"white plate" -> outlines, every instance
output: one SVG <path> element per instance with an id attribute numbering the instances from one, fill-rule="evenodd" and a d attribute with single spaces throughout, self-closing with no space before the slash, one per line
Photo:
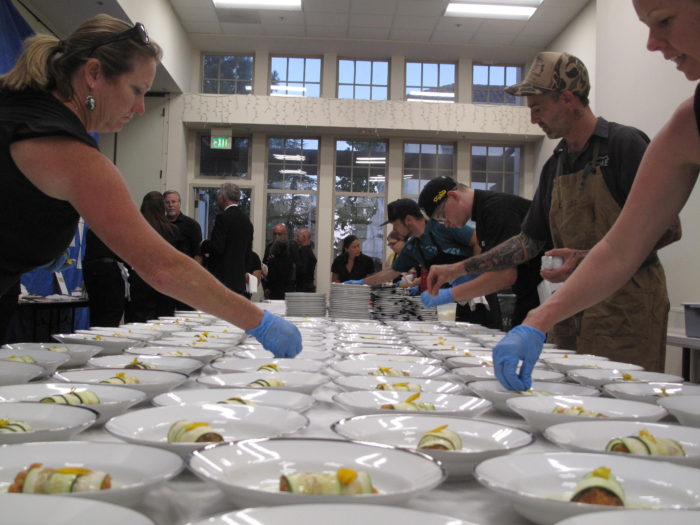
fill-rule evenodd
<path id="1" fill-rule="evenodd" d="M 42 375 L 45 374 L 45 369 L 38 365 L 27 363 L 8 361 L 0 361 L 0 386 L 4 385 L 21 384 L 25 383 Z"/>
<path id="2" fill-rule="evenodd" d="M 102 348 L 98 355 L 113 355 L 122 353 L 125 348 L 137 346 L 145 346 L 146 343 L 135 339 L 104 336 L 97 334 L 79 334 L 53 334 L 52 337 L 58 341 L 64 343 L 96 345 Z"/>
<path id="3" fill-rule="evenodd" d="M 102 381 L 114 377 L 118 372 L 137 378 L 140 384 L 110 385 L 119 388 L 126 388 L 143 392 L 149 399 L 158 394 L 175 389 L 187 380 L 187 375 L 177 372 L 171 372 L 159 370 L 140 370 L 111 368 L 97 368 L 91 369 L 87 368 L 55 373 L 53 377 L 61 381 L 94 384 L 98 384 Z"/>
<path id="4" fill-rule="evenodd" d="M 70 393 L 72 389 L 77 392 L 88 390 L 96 394 L 100 400 L 99 404 L 84 405 L 98 414 L 96 424 L 102 424 L 110 418 L 124 412 L 130 407 L 146 399 L 146 395 L 136 390 L 109 385 L 95 385 L 72 383 L 35 383 L 37 384 L 15 385 L 0 387 L 0 402 L 37 402 L 41 399 L 49 396 Z"/>
<path id="5" fill-rule="evenodd" d="M 390 376 L 393 377 L 436 377 L 442 375 L 446 372 L 444 368 L 432 365 L 425 365 L 410 363 L 397 362 L 386 359 L 382 360 L 372 361 L 343 360 L 335 362 L 331 364 L 331 368 L 340 373 L 347 375 L 371 375 L 381 367 L 387 368 L 406 373 L 400 376 Z"/>
<path id="6" fill-rule="evenodd" d="M 311 395 L 285 390 L 266 389 L 218 388 L 204 388 L 202 389 L 183 389 L 158 395 L 153 400 L 153 405 L 160 406 L 215 404 L 232 397 L 238 397 L 250 401 L 255 406 L 273 406 L 288 409 L 297 412 L 304 412 L 315 404 L 315 400 Z"/>
<path id="7" fill-rule="evenodd" d="M 132 328 L 137 330 L 149 332 L 154 332 L 162 334 L 166 334 L 183 330 L 179 325 L 154 321 L 153 321 L 152 322 L 140 323 L 136 322 L 132 323 L 121 324 L 119 328 L 130 329 Z"/>
<path id="8" fill-rule="evenodd" d="M 256 388 L 247 386 L 258 379 L 272 378 L 280 380 L 284 383 L 284 387 L 269 387 L 279 390 L 289 390 L 306 394 L 311 394 L 315 389 L 329 381 L 329 377 L 323 374 L 306 372 L 281 372 L 277 373 L 261 372 L 240 372 L 215 375 L 200 376 L 197 380 L 197 382 L 208 387 L 219 388 L 226 388 L 230 387 L 239 388 Z"/>
<path id="9" fill-rule="evenodd" d="M 333 347 L 334 351 L 341 355 L 366 354 L 374 354 L 383 356 L 413 355 L 418 356 L 422 355 L 419 351 L 409 346 L 398 345 L 396 346 L 383 345 L 351 344 L 340 344 Z"/>
<path id="10" fill-rule="evenodd" d="M 76 334 L 97 335 L 120 338 L 124 337 L 141 341 L 147 342 L 161 336 L 158 332 L 137 330 L 133 329 L 125 329 L 113 327 L 96 327 L 98 328 L 83 329 L 79 329 L 75 331 Z"/>
<path id="11" fill-rule="evenodd" d="M 366 354 L 362 353 L 360 354 L 350 354 L 344 357 L 348 360 L 370 361 L 371 362 L 378 361 L 398 363 L 413 363 L 425 365 L 441 366 L 442 361 L 438 359 L 423 356 L 403 355 L 397 355 L 393 356 L 374 354 Z"/>
<path id="12" fill-rule="evenodd" d="M 615 452 L 606 452 L 605 448 L 608 442 L 613 439 L 639 435 L 639 431 L 646 430 L 657 438 L 673 439 L 681 444 L 686 454 L 681 456 L 633 455 L 635 457 L 664 461 L 695 467 L 700 467 L 700 429 L 675 425 L 644 422 L 622 421 L 580 421 L 554 425 L 547 428 L 544 432 L 544 436 L 553 443 L 567 450 L 575 452 L 589 452 L 619 455 L 632 455 Z"/>
<path id="13" fill-rule="evenodd" d="M 34 441 L 48 441 L 69 440 L 96 422 L 98 416 L 96 412 L 91 410 L 86 404 L 84 408 L 77 406 L 68 406 L 45 403 L 5 402 L 0 404 L 0 419 L 8 420 L 23 421 L 31 426 L 32 432 L 0 433 L 0 444 L 10 444 Z"/>
<path id="14" fill-rule="evenodd" d="M 336 504 L 290 505 L 285 505 L 274 507 L 259 507 L 226 513 L 195 522 L 191 522 L 187 525 L 258 525 L 323 524 L 344 525 L 377 524 L 426 525 L 474 525 L 469 522 L 436 513 L 432 513 L 391 506 L 335 503 Z"/>
<path id="15" fill-rule="evenodd" d="M 660 398 L 684 395 L 700 395 L 700 385 L 685 383 L 659 383 L 655 382 L 647 383 L 623 383 L 620 382 L 608 384 L 603 386 L 603 390 L 607 393 L 617 398 L 656 404 Z"/>
<path id="16" fill-rule="evenodd" d="M 616 525 L 657 525 L 661 524 L 684 525 L 697 525 L 700 521 L 700 511 L 672 510 L 626 510 L 622 513 L 617 510 L 611 511 L 596 512 L 577 515 L 558 522 L 556 525 L 600 525 L 608 523 L 613 523 Z"/>
<path id="17" fill-rule="evenodd" d="M 307 360 L 326 361 L 334 357 L 336 356 L 332 351 L 326 350 L 319 350 L 308 348 L 303 348 L 301 352 L 295 357 L 298 358 Z M 274 359 L 274 355 L 272 352 L 262 349 L 258 350 L 248 349 L 233 350 L 233 356 L 248 359 Z"/>
<path id="18" fill-rule="evenodd" d="M 450 479 L 463 479 L 471 476 L 473 468 L 480 462 L 486 459 L 511 452 L 531 444 L 535 439 L 533 435 L 526 431 L 500 424 L 484 421 L 422 414 L 410 415 L 379 415 L 357 416 L 338 421 L 331 426 L 333 431 L 350 440 L 377 443 L 410 449 L 427 454 L 440 462 L 446 470 Z M 435 450 L 416 450 L 417 444 L 424 433 L 441 425 L 448 425 L 449 429 L 458 434 L 462 440 L 463 448 L 457 451 Z"/>
<path id="19" fill-rule="evenodd" d="M 182 332 L 174 332 L 169 334 L 169 338 L 174 339 L 178 338 L 188 341 L 208 342 L 217 343 L 222 343 L 234 346 L 240 342 L 241 338 L 240 334 L 231 334 L 219 332 L 196 330 L 198 331 Z"/>
<path id="20" fill-rule="evenodd" d="M 493 368 L 493 359 L 492 355 L 481 355 L 483 356 L 467 357 L 469 356 L 456 357 L 447 359 L 448 366 L 454 369 L 458 369 L 464 367 L 488 367 Z M 544 362 L 538 361 L 535 366 L 535 369 L 545 369 Z"/>
<path id="21" fill-rule="evenodd" d="M 409 392 L 377 391 L 354 391 L 340 393 L 333 396 L 333 400 L 348 410 L 358 415 L 373 414 L 401 413 L 416 414 L 416 411 L 409 411 L 386 409 L 380 407 L 386 404 L 394 404 L 405 400 L 413 394 Z M 437 410 L 428 412 L 432 414 L 451 415 L 458 417 L 464 417 L 473 418 L 485 412 L 493 406 L 492 402 L 478 397 L 459 395 L 432 393 L 422 393 L 416 401 L 432 403 Z"/>
<path id="22" fill-rule="evenodd" d="M 198 370 L 203 366 L 202 362 L 198 360 L 190 358 L 152 355 L 143 355 L 124 354 L 120 355 L 96 357 L 91 358 L 87 363 L 90 368 L 116 368 L 123 369 L 135 360 L 141 361 L 145 364 L 152 365 L 152 370 L 161 370 L 165 371 L 178 372 L 189 375 Z"/>
<path id="23" fill-rule="evenodd" d="M 449 358 L 460 357 L 488 357 L 492 356 L 492 350 L 481 347 L 476 348 L 464 348 L 452 350 L 436 350 L 428 351 L 429 355 L 437 359 L 446 360 Z"/>
<path id="24" fill-rule="evenodd" d="M 700 427 L 700 396 L 685 396 L 676 396 L 660 398 L 657 403 L 666 409 L 683 425 L 695 427 Z"/>
<path id="25" fill-rule="evenodd" d="M 58 367 L 68 362 L 71 358 L 67 353 L 55 352 L 43 349 L 10 349 L 4 348 L 0 350 L 0 363 L 5 360 L 10 360 L 10 356 L 25 357 L 35 360 L 29 364 L 35 364 L 41 367 L 45 370 L 45 375 L 49 375 L 55 372 Z"/>
<path id="26" fill-rule="evenodd" d="M 489 459 L 478 465 L 475 470 L 475 478 L 488 488 L 508 498 L 518 512 L 535 523 L 549 524 L 577 514 L 611 509 L 609 507 L 568 501 L 578 481 L 586 474 L 601 466 L 609 467 L 623 486 L 629 507 L 652 507 L 662 509 L 700 509 L 700 470 L 665 462 L 611 455 L 561 452 L 557 453 L 515 454 Z"/>
<path id="27" fill-rule="evenodd" d="M 20 494 L 0 494 L 0 506 L 4 520 L 13 525 L 31 525 L 44 524 L 49 520 L 52 525 L 76 525 L 77 516 L 83 523 L 98 523 L 102 525 L 155 525 L 153 521 L 141 514 L 128 508 L 110 503 L 80 498 L 59 498 L 48 495 Z"/>
<path id="28" fill-rule="evenodd" d="M 264 440 L 246 440 L 235 443 L 212 446 L 192 454 L 188 460 L 188 467 L 201 479 L 212 482 L 242 506 L 276 505 L 298 503 L 361 503 L 394 504 L 401 503 L 430 490 L 444 481 L 446 472 L 429 456 L 386 446 L 370 445 L 330 439 L 302 439 L 276 438 Z M 312 472 L 335 471 L 342 466 L 369 473 L 377 494 L 355 495 L 313 495 L 282 492 L 278 490 L 280 475 L 298 472 Z"/>
<path id="29" fill-rule="evenodd" d="M 494 367 L 462 367 L 451 370 L 450 373 L 458 377 L 463 379 L 467 382 L 489 380 L 495 380 L 496 378 Z M 565 378 L 565 374 L 549 370 L 535 368 L 532 373 L 532 381 L 562 382 Z"/>
<path id="30" fill-rule="evenodd" d="M 502 386 L 500 382 L 496 380 L 489 381 L 477 381 L 467 385 L 471 391 L 480 396 L 493 402 L 495 408 L 507 413 L 512 414 L 513 410 L 506 405 L 506 399 L 530 396 L 534 394 L 521 393 L 508 390 Z M 532 390 L 537 393 L 544 393 L 553 396 L 563 395 L 566 396 L 599 396 L 600 392 L 595 388 L 576 384 L 534 381 L 532 384 Z"/>
<path id="31" fill-rule="evenodd" d="M 164 338 L 152 342 L 160 346 L 165 346 L 183 348 L 191 348 L 215 350 L 219 351 L 221 353 L 229 351 L 236 346 L 234 345 L 225 343 L 205 341 L 204 342 L 184 340 L 181 338 Z"/>
<path id="32" fill-rule="evenodd" d="M 173 423 L 179 420 L 188 420 L 196 422 L 206 422 L 227 441 L 257 438 L 277 437 L 291 434 L 308 426 L 309 420 L 297 412 L 274 407 L 214 404 L 203 404 L 149 408 L 133 411 L 111 419 L 105 426 L 105 430 L 115 436 L 128 442 L 161 448 L 184 456 L 211 443 L 168 443 L 167 438 L 168 432 Z"/>
<path id="33" fill-rule="evenodd" d="M 59 366 L 65 368 L 69 368 L 83 366 L 89 358 L 95 355 L 101 351 L 102 347 L 94 345 L 72 344 L 50 343 L 38 343 L 26 342 L 24 343 L 16 343 L 5 345 L 2 348 L 15 349 L 42 349 L 51 351 L 55 351 L 59 349 L 64 349 L 68 352 L 57 352 L 69 356 L 69 360 Z"/>
<path id="34" fill-rule="evenodd" d="M 358 390 L 377 390 L 377 386 L 381 384 L 408 383 L 420 385 L 422 392 L 431 392 L 451 394 L 458 394 L 463 393 L 466 389 L 464 385 L 445 380 L 420 378 L 399 378 L 380 376 L 341 376 L 334 379 L 333 382 L 345 390 L 349 391 Z"/>
<path id="35" fill-rule="evenodd" d="M 541 431 L 554 424 L 572 421 L 589 420 L 598 420 L 604 418 L 594 418 L 583 416 L 556 414 L 551 412 L 557 407 L 565 407 L 582 406 L 585 410 L 605 414 L 609 419 L 620 420 L 645 421 L 655 422 L 667 415 L 666 410 L 660 407 L 640 402 L 600 397 L 592 397 L 584 396 L 580 397 L 570 396 L 538 397 L 529 396 L 508 399 L 506 402 L 508 406 L 526 420 L 534 430 Z"/>
<path id="36" fill-rule="evenodd" d="M 170 346 L 145 346 L 147 347 L 127 348 L 124 354 L 137 355 L 147 355 L 169 357 L 182 357 L 190 359 L 195 359 L 199 361 L 204 365 L 208 364 L 213 359 L 221 356 L 222 352 L 212 349 L 203 349 L 186 347 L 178 348 Z M 173 356 L 176 351 L 187 355 L 182 356 L 180 355 Z M 157 340 L 154 344 L 158 344 Z"/>
<path id="37" fill-rule="evenodd" d="M 210 366 L 218 372 L 256 372 L 261 366 L 273 364 L 278 366 L 279 372 L 305 372 L 318 373 L 326 366 L 321 362 L 313 360 L 292 358 L 293 359 L 275 358 L 252 359 L 233 357 L 220 357 L 211 362 Z"/>
<path id="38" fill-rule="evenodd" d="M 632 371 L 643 370 L 641 366 L 633 364 L 606 360 L 606 358 L 598 357 L 563 357 L 543 358 L 542 360 L 550 367 L 559 372 L 566 373 L 571 370 L 580 369 L 600 369 Z"/>
<path id="39" fill-rule="evenodd" d="M 648 382 L 683 382 L 683 377 L 670 374 L 651 372 L 641 370 L 637 371 L 623 371 L 616 369 L 572 369 L 567 374 L 568 377 L 580 383 L 598 387 L 609 383 L 618 382 L 625 383 Z M 622 374 L 627 374 L 632 377 L 626 380 Z"/>
<path id="40" fill-rule="evenodd" d="M 147 491 L 174 477 L 182 470 L 183 462 L 176 454 L 151 447 L 120 443 L 108 443 L 69 441 L 64 442 L 29 443 L 0 447 L 0 492 L 5 492 L 13 481 L 16 475 L 33 463 L 41 463 L 48 468 L 77 467 L 106 472 L 112 476 L 112 489 L 65 494 L 59 497 L 76 497 L 92 499 L 131 506 L 135 504 L 145 496 Z"/>

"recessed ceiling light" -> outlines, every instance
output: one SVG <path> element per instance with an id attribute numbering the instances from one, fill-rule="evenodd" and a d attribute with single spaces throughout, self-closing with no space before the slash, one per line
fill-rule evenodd
<path id="1" fill-rule="evenodd" d="M 467 18 L 489 18 L 513 20 L 528 20 L 535 12 L 542 0 L 510 0 L 511 3 L 507 3 L 502 0 L 498 3 L 482 0 L 478 3 L 450 2 L 447 7 L 445 12 L 445 16 L 449 16 Z"/>
<path id="2" fill-rule="evenodd" d="M 301 0 L 214 0 L 215 7 L 220 8 L 250 9 L 271 10 L 301 10 Z"/>

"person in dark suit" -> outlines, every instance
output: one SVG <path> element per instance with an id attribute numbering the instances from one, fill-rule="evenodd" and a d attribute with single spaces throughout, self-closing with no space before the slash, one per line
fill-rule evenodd
<path id="1" fill-rule="evenodd" d="M 201 251 L 206 260 L 209 271 L 227 287 L 240 295 L 244 295 L 246 291 L 245 276 L 251 248 L 253 235 L 253 226 L 250 220 L 238 207 L 241 192 L 239 187 L 233 183 L 228 182 L 221 185 L 216 198 L 217 205 L 222 211 L 216 218 L 211 234 L 211 238 L 204 241 L 201 247 Z"/>

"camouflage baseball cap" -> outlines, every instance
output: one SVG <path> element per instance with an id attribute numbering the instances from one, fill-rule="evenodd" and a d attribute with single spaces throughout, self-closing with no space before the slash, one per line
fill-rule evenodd
<path id="1" fill-rule="evenodd" d="M 590 87 L 588 72 L 582 61 L 576 57 L 562 52 L 540 52 L 535 58 L 523 82 L 504 88 L 508 94 L 519 96 L 539 95 L 550 92 L 559 92 L 568 90 L 575 94 L 585 97 L 589 95 Z"/>

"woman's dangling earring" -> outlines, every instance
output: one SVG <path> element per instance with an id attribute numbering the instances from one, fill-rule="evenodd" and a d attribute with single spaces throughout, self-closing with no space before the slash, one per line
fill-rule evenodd
<path id="1" fill-rule="evenodd" d="M 91 89 L 85 99 L 85 104 L 86 108 L 90 111 L 94 111 L 96 108 L 96 101 L 92 94 Z"/>

